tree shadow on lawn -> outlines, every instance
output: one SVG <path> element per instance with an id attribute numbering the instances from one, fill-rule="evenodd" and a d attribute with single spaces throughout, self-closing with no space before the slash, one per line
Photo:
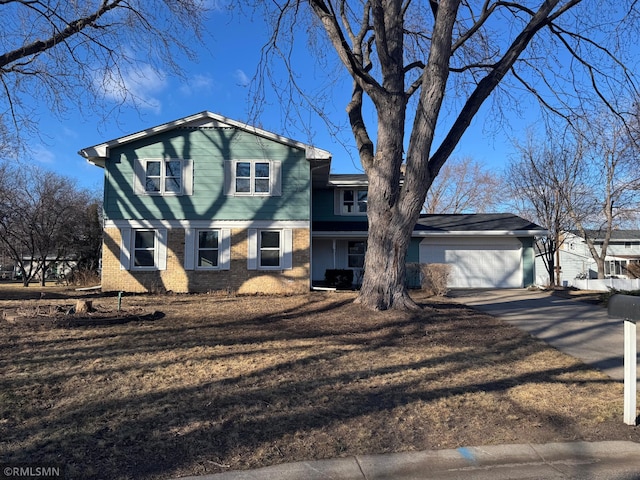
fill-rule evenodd
<path id="1" fill-rule="evenodd" d="M 585 438 L 593 432 L 578 420 L 575 408 L 554 408 L 562 400 L 581 401 L 602 390 L 622 390 L 620 385 L 549 349 L 546 345 L 490 317 L 465 308 L 437 304 L 418 314 L 372 313 L 343 301 L 312 304 L 309 310 L 294 305 L 279 314 L 265 311 L 233 318 L 208 320 L 180 327 L 169 317 L 142 328 L 128 325 L 60 330 L 60 335 L 71 334 L 75 340 L 58 344 L 39 341 L 36 348 L 1 349 L 4 365 L 12 369 L 0 382 L 2 417 L 9 420 L 0 423 L 0 453 L 6 462 L 52 462 L 66 464 L 68 478 L 162 478 L 210 473 L 227 469 L 250 468 L 291 461 L 369 453 L 456 447 L 462 445 Z M 523 400 L 514 393 L 526 386 L 543 396 L 536 401 Z"/>

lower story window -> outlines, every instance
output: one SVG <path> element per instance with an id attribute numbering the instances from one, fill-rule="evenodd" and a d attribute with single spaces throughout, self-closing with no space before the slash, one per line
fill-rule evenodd
<path id="1" fill-rule="evenodd" d="M 609 276 L 613 276 L 626 275 L 627 273 L 627 260 L 612 260 L 605 262 L 605 275 Z"/>
<path id="2" fill-rule="evenodd" d="M 135 232 L 133 259 L 134 257 L 134 267 L 155 267 L 156 238 L 155 230 L 139 230 Z"/>
<path id="3" fill-rule="evenodd" d="M 281 249 L 281 231 L 260 231 L 259 240 L 259 266 L 268 268 L 271 267 L 280 267 Z"/>
<path id="4" fill-rule="evenodd" d="M 366 248 L 366 241 L 348 241 L 348 268 L 356 268 L 360 269 L 364 268 L 364 263 Z"/>
<path id="5" fill-rule="evenodd" d="M 220 236 L 218 230 L 200 230 L 198 233 L 197 265 L 197 267 L 203 269 L 218 268 L 219 264 L 219 242 Z"/>

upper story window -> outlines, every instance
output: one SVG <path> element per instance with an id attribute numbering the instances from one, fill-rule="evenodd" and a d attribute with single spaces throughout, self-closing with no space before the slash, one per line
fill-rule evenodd
<path id="1" fill-rule="evenodd" d="M 237 162 L 235 166 L 235 193 L 258 194 L 263 194 L 268 195 L 270 192 L 270 164 L 267 162 Z"/>
<path id="2" fill-rule="evenodd" d="M 135 193 L 143 195 L 191 195 L 192 191 L 192 164 L 190 160 L 180 159 L 141 159 L 136 161 L 134 168 L 135 173 L 134 180 L 134 189 Z"/>
<path id="3" fill-rule="evenodd" d="M 341 213 L 344 215 L 366 215 L 367 211 L 367 189 L 345 189 L 340 191 L 340 197 Z"/>
<path id="4" fill-rule="evenodd" d="M 180 160 L 148 160 L 146 164 L 145 191 L 148 193 L 172 193 L 176 194 L 181 192 L 182 186 L 182 168 Z"/>
<path id="5" fill-rule="evenodd" d="M 262 160 L 235 160 L 231 161 L 225 161 L 225 195 L 251 196 L 281 196 L 280 162 L 276 161 Z"/>

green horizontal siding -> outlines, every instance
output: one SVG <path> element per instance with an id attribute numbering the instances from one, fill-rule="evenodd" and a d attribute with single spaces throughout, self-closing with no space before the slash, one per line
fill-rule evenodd
<path id="1" fill-rule="evenodd" d="M 105 217 L 111 220 L 132 219 L 247 220 L 309 220 L 310 182 L 310 168 L 303 151 L 232 128 L 175 130 L 110 150 L 111 157 L 106 166 L 105 185 Z M 193 196 L 151 196 L 133 194 L 134 160 L 145 158 L 179 158 L 192 160 L 194 177 Z M 282 168 L 282 195 L 278 197 L 238 197 L 223 195 L 224 161 L 233 159 L 260 159 L 280 161 Z"/>
<path id="2" fill-rule="evenodd" d="M 336 215 L 334 212 L 334 189 L 314 189 L 312 193 L 313 197 L 312 204 L 312 217 L 314 221 L 350 222 L 354 222 L 358 221 L 367 222 L 367 215 Z"/>

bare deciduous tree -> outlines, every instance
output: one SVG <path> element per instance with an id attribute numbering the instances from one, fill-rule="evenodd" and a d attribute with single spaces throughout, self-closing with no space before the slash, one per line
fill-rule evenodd
<path id="1" fill-rule="evenodd" d="M 353 85 L 346 110 L 360 159 L 369 180 L 368 209 L 369 235 L 363 282 L 357 301 L 371 309 L 416 308 L 405 287 L 405 261 L 411 234 L 429 188 L 483 104 L 502 84 L 504 97 L 514 101 L 501 106 L 516 109 L 522 93 L 530 93 L 544 107 L 572 122 L 576 110 L 586 108 L 595 98 L 605 99 L 613 110 L 618 107 L 612 99 L 634 88 L 630 71 L 625 68 L 624 45 L 632 45 L 637 37 L 638 18 L 635 1 L 555 0 L 530 0 L 521 2 L 448 0 L 430 1 L 382 0 L 349 1 L 345 0 L 278 0 L 254 3 L 272 21 L 273 37 L 265 49 L 260 68 L 267 78 L 276 58 L 284 62 L 293 86 L 286 89 L 288 94 L 305 96 L 297 81 L 300 70 L 295 68 L 293 39 L 309 31 L 316 56 L 324 61 L 328 52 L 333 51 Z M 407 164 L 403 183 L 400 179 L 403 162 Z"/>
<path id="2" fill-rule="evenodd" d="M 493 211 L 503 199 L 500 194 L 501 183 L 497 174 L 483 168 L 481 164 L 468 157 L 460 159 L 451 159 L 445 164 L 427 192 L 423 212 L 431 214 L 487 213 Z"/>
<path id="3" fill-rule="evenodd" d="M 505 185 L 519 212 L 532 218 L 550 231 L 551 235 L 544 242 L 543 258 L 553 285 L 557 285 L 559 276 L 556 254 L 562 243 L 564 233 L 576 230 L 585 241 L 590 253 L 597 265 L 599 278 L 604 278 L 604 264 L 612 232 L 637 216 L 640 208 L 640 199 L 637 194 L 640 184 L 640 165 L 636 121 L 631 114 L 625 121 L 620 115 L 607 112 L 574 121 L 573 129 L 566 129 L 564 135 L 560 134 L 563 128 L 557 128 L 551 133 L 535 136 L 530 134 L 526 143 L 518 146 L 519 156 L 507 169 Z"/>
<path id="4" fill-rule="evenodd" d="M 44 285 L 47 270 L 50 266 L 73 254 L 77 256 L 79 248 L 78 240 L 87 227 L 87 212 L 91 204 L 95 204 L 95 200 L 89 192 L 77 188 L 72 180 L 40 169 L 20 167 L 5 161 L 0 164 L 0 241 L 18 269 L 24 286 L 28 286 L 37 273 Z"/>
<path id="5" fill-rule="evenodd" d="M 0 15 L 5 20 L 0 35 L 0 87 L 3 93 L 0 105 L 0 147 L 15 145 L 15 140 L 27 132 L 34 133 L 38 118 L 37 111 L 44 106 L 33 102 L 35 97 L 54 113 L 63 114 L 69 108 L 90 108 L 92 113 L 106 117 L 114 111 L 113 101 L 142 103 L 145 99 L 136 97 L 135 87 L 131 85 L 132 76 L 137 76 L 140 82 L 145 81 L 145 73 L 160 76 L 168 69 L 174 73 L 179 73 L 178 54 L 193 57 L 193 43 L 201 39 L 201 26 L 207 3 L 201 0 L 147 0 L 143 1 L 109 0 L 64 1 L 52 0 L 10 0 L 0 2 Z M 109 96 L 109 103 L 100 102 Z"/>
<path id="6" fill-rule="evenodd" d="M 601 112 L 599 115 L 584 119 L 575 144 L 580 160 L 574 168 L 580 177 L 581 188 L 563 192 L 564 205 L 576 228 L 585 241 L 598 270 L 598 278 L 605 278 L 605 260 L 613 231 L 623 226 L 625 222 L 637 217 L 640 210 L 640 198 L 638 194 L 640 187 L 640 140 L 637 129 L 632 127 L 637 123 L 637 118 L 624 121 L 619 115 L 613 115 L 609 112 Z"/>
<path id="7" fill-rule="evenodd" d="M 504 185 L 512 206 L 521 216 L 531 219 L 549 231 L 549 236 L 538 239 L 542 258 L 548 274 L 551 286 L 558 286 L 559 276 L 557 256 L 566 232 L 573 228 L 572 220 L 562 199 L 569 196 L 580 197 L 572 192 L 581 191 L 579 174 L 581 167 L 581 153 L 574 144 L 569 148 L 560 140 L 543 136 L 539 140 L 530 132 L 525 142 L 516 146 L 519 155 L 506 167 Z"/>

